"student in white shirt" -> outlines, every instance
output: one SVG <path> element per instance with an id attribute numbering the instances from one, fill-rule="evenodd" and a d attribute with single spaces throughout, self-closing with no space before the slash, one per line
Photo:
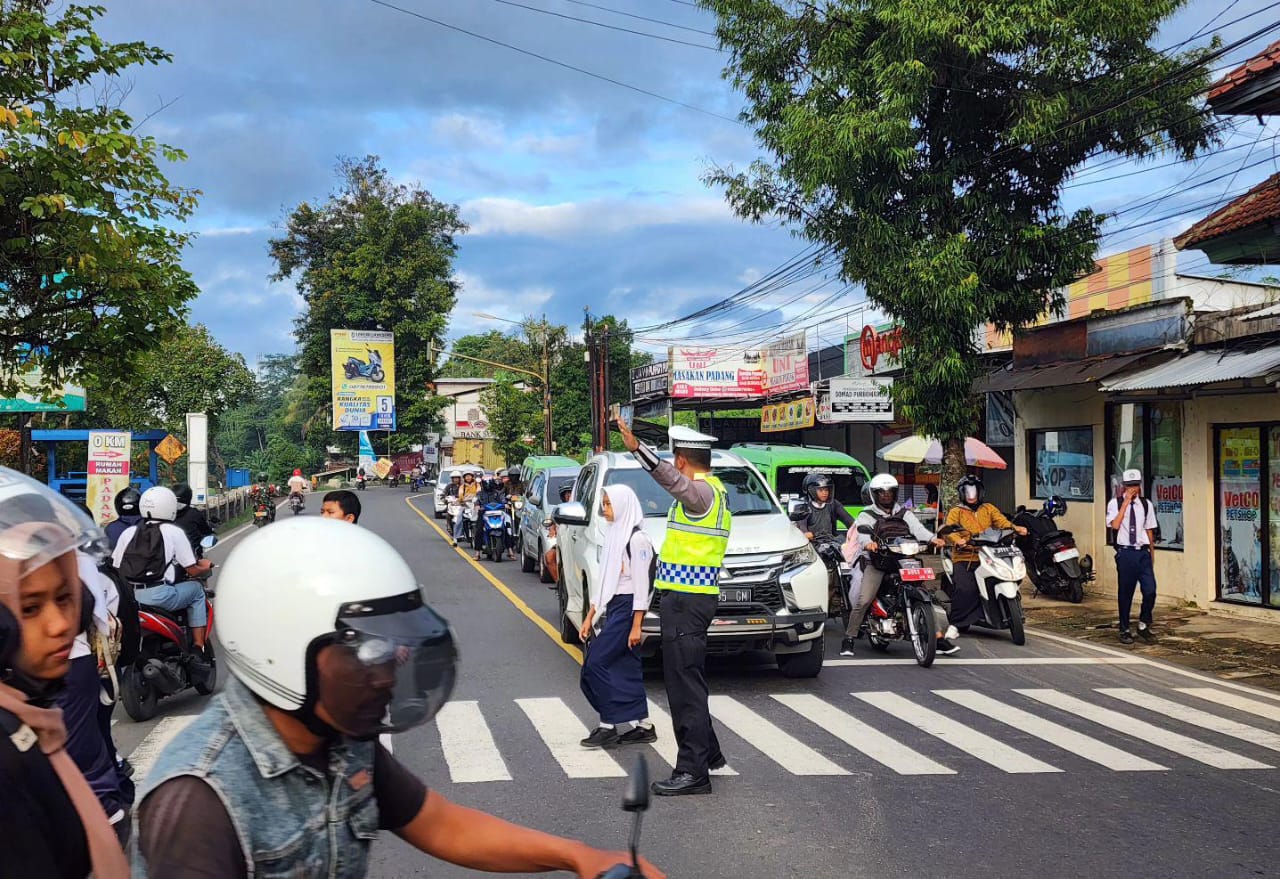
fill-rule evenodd
<path id="1" fill-rule="evenodd" d="M 599 725 L 581 744 L 587 748 L 614 748 L 622 745 L 655 742 L 658 735 L 648 720 L 647 698 L 643 683 L 641 659 L 635 650 L 642 641 L 641 625 L 652 595 L 652 564 L 655 554 L 651 539 L 643 532 L 644 513 L 636 493 L 629 486 L 619 485 L 604 488 L 600 511 L 607 521 L 599 583 L 595 589 L 580 634 L 586 645 L 581 677 L 581 688 L 601 719 Z"/>
<path id="2" fill-rule="evenodd" d="M 1153 504 L 1142 497 L 1142 473 L 1134 468 L 1123 472 L 1123 494 L 1119 499 L 1113 498 L 1108 504 L 1106 514 L 1107 524 L 1115 533 L 1119 610 L 1119 638 L 1122 644 L 1133 644 L 1130 628 L 1131 607 L 1136 587 L 1140 586 L 1142 595 L 1138 627 L 1138 635 L 1148 642 L 1153 640 L 1151 629 L 1157 586 L 1153 571 L 1154 549 L 1154 534 L 1158 522 Z"/>

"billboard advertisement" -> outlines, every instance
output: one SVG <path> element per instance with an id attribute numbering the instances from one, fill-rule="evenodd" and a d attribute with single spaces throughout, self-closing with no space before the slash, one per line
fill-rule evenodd
<path id="1" fill-rule="evenodd" d="M 777 340 L 769 345 L 764 352 L 764 357 L 767 381 L 767 391 L 772 394 L 803 390 L 809 390 L 809 367 L 805 333 L 803 332 Z"/>
<path id="2" fill-rule="evenodd" d="M 42 401 L 34 392 L 41 379 L 39 370 L 32 370 L 18 377 L 19 381 L 32 389 L 32 393 L 20 392 L 14 398 L 0 398 L 0 413 L 37 412 L 86 412 L 86 390 L 79 385 L 65 384 L 54 394 L 51 402 Z"/>
<path id="3" fill-rule="evenodd" d="M 816 404 L 814 398 L 809 397 L 789 402 L 764 405 L 761 410 L 761 431 L 766 433 L 808 428 L 813 427 L 815 422 Z"/>
<path id="4" fill-rule="evenodd" d="M 89 431 L 86 504 L 98 525 L 103 525 L 116 518 L 114 503 L 115 495 L 129 485 L 130 477 L 131 438 L 130 432 L 100 431 Z"/>
<path id="5" fill-rule="evenodd" d="M 714 347 L 696 348 L 672 346 L 669 355 L 671 374 L 671 397 L 681 399 L 750 399 L 764 396 L 766 383 L 763 359 L 760 351 Z"/>
<path id="6" fill-rule="evenodd" d="M 394 351 L 394 334 L 390 332 L 332 329 L 331 334 L 331 358 L 333 429 L 340 431 L 383 430 L 392 431 L 396 429 Z"/>
<path id="7" fill-rule="evenodd" d="M 668 393 L 670 380 L 670 364 L 666 361 L 660 361 L 631 369 L 632 393 L 632 401 L 638 401 L 666 397 Z"/>
<path id="8" fill-rule="evenodd" d="M 858 378 L 834 378 L 829 381 L 829 392 L 824 399 L 820 420 L 827 424 L 869 422 L 891 423 L 894 418 L 893 402 L 886 389 L 892 386 L 892 379 Z"/>

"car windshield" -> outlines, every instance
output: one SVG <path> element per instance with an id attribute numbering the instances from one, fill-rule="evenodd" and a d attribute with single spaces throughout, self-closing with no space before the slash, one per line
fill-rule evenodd
<path id="1" fill-rule="evenodd" d="M 803 497 L 803 481 L 811 472 L 830 476 L 834 485 L 834 498 L 843 505 L 862 505 L 862 488 L 865 477 L 860 469 L 851 465 L 802 465 L 777 468 L 777 483 L 776 487 L 779 497 L 784 500 Z"/>
<path id="2" fill-rule="evenodd" d="M 764 485 L 752 470 L 741 467 L 716 467 L 714 471 L 726 488 L 730 511 L 736 516 L 775 514 L 779 512 Z M 609 470 L 604 485 L 627 485 L 636 492 L 646 517 L 663 517 L 668 514 L 672 501 L 671 497 L 643 470 L 635 468 Z"/>

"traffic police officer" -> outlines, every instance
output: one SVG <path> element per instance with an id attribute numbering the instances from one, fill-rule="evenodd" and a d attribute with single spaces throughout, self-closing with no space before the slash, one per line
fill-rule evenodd
<path id="1" fill-rule="evenodd" d="M 661 460 L 651 448 L 639 442 L 625 421 L 616 422 L 625 444 L 655 481 L 675 499 L 668 516 L 667 531 L 661 548 L 654 586 L 660 594 L 661 641 L 665 683 L 679 755 L 671 777 L 652 783 L 653 793 L 662 796 L 711 793 L 710 771 L 726 765 L 712 725 L 708 702 L 709 692 L 705 674 L 707 633 L 718 608 L 718 581 L 728 543 L 731 520 L 725 487 L 711 472 L 711 447 L 715 438 L 678 425 L 668 430 L 675 464 Z"/>

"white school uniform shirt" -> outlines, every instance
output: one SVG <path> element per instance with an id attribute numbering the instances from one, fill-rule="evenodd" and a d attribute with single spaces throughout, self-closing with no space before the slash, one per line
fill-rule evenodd
<path id="1" fill-rule="evenodd" d="M 164 576 L 164 582 L 171 584 L 175 582 L 175 563 L 185 568 L 194 566 L 197 561 L 186 534 L 177 526 L 163 521 L 160 525 L 165 557 L 168 561 Z M 118 541 L 112 556 L 113 565 L 118 569 L 139 525 L 135 525 L 125 530 Z"/>
<path id="2" fill-rule="evenodd" d="M 1139 497 L 1134 500 L 1115 534 L 1116 546 L 1126 547 L 1145 548 L 1151 544 L 1148 532 L 1159 527 L 1154 504 L 1146 498 Z M 1108 528 L 1119 514 L 1120 500 L 1114 498 L 1107 505 L 1106 520 Z M 1130 521 L 1136 522 L 1136 544 L 1129 542 Z"/>
<path id="3" fill-rule="evenodd" d="M 616 589 L 610 590 L 605 586 L 603 577 L 594 604 L 602 615 L 609 603 L 617 595 L 629 594 L 633 596 L 632 611 L 647 611 L 652 597 L 652 584 L 649 580 L 648 573 L 654 554 L 653 544 L 645 532 L 637 531 L 630 539 L 631 559 L 623 554 L 622 571 L 617 582 Z"/>
<path id="4" fill-rule="evenodd" d="M 93 559 L 84 553 L 77 551 L 77 565 L 80 578 L 93 596 L 93 617 L 104 632 L 109 623 L 108 613 L 114 615 L 118 613 L 119 603 L 119 594 L 114 581 L 99 572 Z M 70 658 L 75 659 L 91 654 L 87 632 L 82 632 L 75 638 Z"/>

